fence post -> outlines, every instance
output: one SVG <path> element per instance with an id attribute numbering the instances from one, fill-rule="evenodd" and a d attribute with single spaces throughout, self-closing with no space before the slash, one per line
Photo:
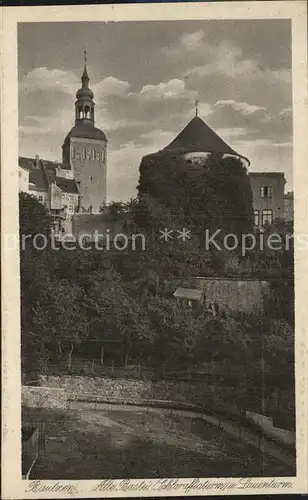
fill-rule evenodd
<path id="1" fill-rule="evenodd" d="M 38 455 L 43 455 L 45 454 L 46 446 L 46 440 L 45 423 L 40 423 L 38 427 Z"/>

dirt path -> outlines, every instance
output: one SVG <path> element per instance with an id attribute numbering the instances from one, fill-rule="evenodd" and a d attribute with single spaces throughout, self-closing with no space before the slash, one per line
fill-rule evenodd
<path id="1" fill-rule="evenodd" d="M 39 460 L 32 473 L 32 479 L 82 479 L 117 478 L 184 477 L 231 477 L 260 476 L 261 470 L 259 454 L 248 446 L 228 438 L 218 430 L 201 421 L 188 419 L 178 416 L 172 418 L 164 413 L 148 413 L 144 410 L 130 412 L 119 409 L 111 411 L 72 410 L 66 412 L 66 420 L 49 427 L 46 445 L 46 455 Z M 284 467 L 267 458 L 265 465 L 266 475 L 290 475 Z"/>

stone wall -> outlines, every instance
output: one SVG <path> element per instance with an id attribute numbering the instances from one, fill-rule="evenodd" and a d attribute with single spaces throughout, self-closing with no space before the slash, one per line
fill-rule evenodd
<path id="1" fill-rule="evenodd" d="M 278 441 L 288 445 L 295 445 L 295 432 L 282 429 L 278 428 L 273 425 L 273 419 L 270 417 L 247 411 L 246 413 L 246 417 L 248 421 L 252 422 L 262 429 L 263 433 L 267 436 L 278 440 Z"/>
<path id="2" fill-rule="evenodd" d="M 221 310 L 225 308 L 236 311 L 249 312 L 262 312 L 264 308 L 266 300 L 269 298 L 270 292 L 270 283 L 267 281 L 263 281 L 255 279 L 241 279 L 226 278 L 196 277 L 193 284 L 196 288 L 204 290 L 205 296 L 205 307 L 212 301 L 216 302 Z"/>
<path id="3" fill-rule="evenodd" d="M 116 398 L 131 399 L 136 400 L 141 399 L 170 400 L 177 402 L 199 405 L 208 405 L 210 395 L 208 386 L 203 382 L 199 382 L 149 381 L 145 381 L 129 379 L 115 379 L 95 377 L 89 377 L 67 376 L 60 377 L 54 376 L 41 376 L 41 385 L 47 388 L 59 388 L 66 391 L 69 398 L 83 397 L 89 394 L 108 399 Z"/>
<path id="4" fill-rule="evenodd" d="M 53 408 L 67 408 L 67 394 L 65 389 L 57 387 L 50 387 L 46 386 L 42 387 L 22 386 L 22 405 L 30 407 Z"/>

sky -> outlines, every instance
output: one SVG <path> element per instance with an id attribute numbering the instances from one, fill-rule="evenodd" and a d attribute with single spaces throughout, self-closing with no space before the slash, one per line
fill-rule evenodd
<path id="1" fill-rule="evenodd" d="M 106 133 L 108 140 L 107 179 L 107 201 L 127 200 L 135 196 L 141 158 L 166 146 L 182 130 L 195 114 L 195 98 L 199 98 L 199 116 L 234 149 L 251 160 L 250 171 L 267 171 L 284 172 L 287 180 L 286 191 L 292 189 L 292 93 L 291 48 L 291 24 L 290 20 L 229 20 L 105 22 L 20 23 L 18 31 L 19 114 L 19 155 L 33 157 L 37 155 L 48 160 L 61 160 L 61 147 L 65 137 L 74 124 L 74 110 L 75 94 L 81 84 L 80 79 L 84 64 L 83 49 L 87 48 L 90 86 L 95 96 L 95 125 Z"/>

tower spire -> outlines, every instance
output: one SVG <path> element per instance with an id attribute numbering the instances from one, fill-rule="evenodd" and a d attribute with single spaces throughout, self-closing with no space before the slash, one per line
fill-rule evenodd
<path id="1" fill-rule="evenodd" d="M 89 78 L 87 70 L 87 51 L 85 46 L 83 51 L 84 57 L 84 68 L 83 73 L 81 77 L 81 88 L 77 91 L 76 95 L 75 110 L 75 119 L 76 123 L 85 122 L 89 123 L 90 120 L 94 125 L 94 107 L 95 105 L 93 101 L 94 95 L 92 91 L 89 87 Z"/>
<path id="2" fill-rule="evenodd" d="M 198 112 L 199 98 L 197 97 L 195 101 L 195 109 L 196 117 L 198 116 Z"/>
<path id="3" fill-rule="evenodd" d="M 87 51 L 85 46 L 83 51 L 84 55 L 84 70 L 82 76 L 82 80 L 83 86 L 84 86 L 86 82 L 86 87 L 89 80 L 89 77 L 87 71 Z"/>

